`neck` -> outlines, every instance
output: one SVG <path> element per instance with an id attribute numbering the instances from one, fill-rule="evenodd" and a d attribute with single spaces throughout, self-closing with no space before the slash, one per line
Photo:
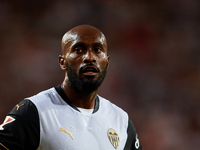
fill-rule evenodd
<path id="1" fill-rule="evenodd" d="M 91 93 L 87 94 L 86 94 L 79 92 L 76 91 L 72 88 L 67 85 L 66 82 L 63 82 L 63 84 L 61 86 L 66 95 L 72 103 L 74 105 L 77 107 L 81 108 L 90 109 L 94 109 L 95 103 L 95 99 L 97 95 L 98 90 L 95 91 Z"/>

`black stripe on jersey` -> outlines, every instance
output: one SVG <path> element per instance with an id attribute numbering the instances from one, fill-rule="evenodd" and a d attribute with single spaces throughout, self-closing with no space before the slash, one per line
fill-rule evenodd
<path id="1" fill-rule="evenodd" d="M 97 112 L 99 108 L 99 98 L 100 97 L 96 96 L 95 101 L 95 106 L 93 112 L 93 113 Z"/>
<path id="2" fill-rule="evenodd" d="M 72 104 L 68 97 L 67 97 L 65 93 L 61 87 L 61 85 L 57 85 L 59 86 L 55 87 L 56 90 L 63 100 L 69 105 L 73 108 L 78 111 L 80 111 L 76 106 Z M 97 112 L 99 108 L 99 98 L 98 95 L 95 99 L 95 105 L 93 113 Z"/>
<path id="3" fill-rule="evenodd" d="M 73 108 L 78 111 L 81 111 L 74 105 L 73 105 L 66 95 L 62 88 L 61 89 L 61 85 L 57 85 L 59 86 L 55 87 L 56 90 L 63 100 L 69 105 Z"/>

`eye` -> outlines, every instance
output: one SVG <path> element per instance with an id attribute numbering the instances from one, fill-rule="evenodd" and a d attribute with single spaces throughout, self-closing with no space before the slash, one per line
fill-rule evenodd
<path id="1" fill-rule="evenodd" d="M 82 51 L 84 50 L 80 47 L 76 47 L 78 48 L 75 48 L 75 52 L 80 53 L 84 52 Z"/>
<path id="2" fill-rule="evenodd" d="M 96 52 L 101 52 L 102 50 L 102 48 L 100 47 L 95 47 L 94 50 Z"/>

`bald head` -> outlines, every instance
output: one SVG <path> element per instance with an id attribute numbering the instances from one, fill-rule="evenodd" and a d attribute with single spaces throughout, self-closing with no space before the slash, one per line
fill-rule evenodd
<path id="1" fill-rule="evenodd" d="M 73 28 L 64 34 L 64 36 L 63 36 L 61 45 L 62 47 L 62 54 L 65 54 L 68 49 L 68 47 L 74 43 L 75 42 L 82 39 L 87 40 L 95 40 L 100 42 L 103 43 L 106 48 L 107 48 L 106 38 L 105 37 L 103 33 L 98 29 L 92 26 L 88 25 L 80 25 L 78 26 L 77 26 Z"/>

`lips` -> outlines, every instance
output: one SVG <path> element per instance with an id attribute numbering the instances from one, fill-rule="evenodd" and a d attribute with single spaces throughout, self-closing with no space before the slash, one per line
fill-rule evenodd
<path id="1" fill-rule="evenodd" d="M 81 69 L 81 73 L 83 73 L 83 74 L 88 76 L 92 76 L 96 75 L 99 71 L 99 70 L 96 66 L 92 65 L 93 66 L 86 66 Z"/>

